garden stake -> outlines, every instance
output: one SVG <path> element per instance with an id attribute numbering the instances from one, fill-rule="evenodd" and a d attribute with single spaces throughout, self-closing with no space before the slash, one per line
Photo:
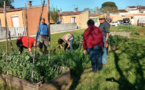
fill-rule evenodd
<path id="1" fill-rule="evenodd" d="M 47 0 L 47 4 L 48 2 L 47 7 L 48 19 L 48 30 L 49 38 L 49 42 L 51 41 L 50 34 L 50 9 L 49 0 Z M 49 51 L 48 57 L 49 62 L 51 58 L 50 49 L 50 44 L 49 44 L 49 48 L 48 53 Z"/>
<path id="2" fill-rule="evenodd" d="M 25 3 L 25 14 L 26 22 L 26 26 L 27 38 L 27 42 L 28 52 L 29 50 L 29 39 L 28 30 L 28 26 L 27 13 L 27 8 Z"/>
<path id="3" fill-rule="evenodd" d="M 11 40 L 11 35 L 9 30 L 9 38 L 12 51 L 14 52 L 13 46 Z"/>
<path id="4" fill-rule="evenodd" d="M 34 87 L 34 69 L 35 65 L 34 67 L 36 55 L 36 47 L 38 34 L 40 25 L 40 23 L 42 15 L 45 2 L 45 0 L 44 0 L 42 6 L 42 8 L 40 16 L 37 30 L 36 35 L 35 45 L 34 52 L 33 65 L 32 75 L 33 81 L 33 87 Z M 34 89 L 34 88 L 33 88 L 33 89 Z"/>
<path id="5" fill-rule="evenodd" d="M 4 15 L 5 21 L 6 33 L 6 60 L 7 62 L 8 54 L 8 44 L 7 33 L 8 29 L 7 31 L 7 24 L 6 11 L 6 2 L 4 0 Z M 7 71 L 7 76 L 8 74 L 8 69 Z"/>
<path id="6" fill-rule="evenodd" d="M 8 31 L 7 27 L 7 23 L 6 10 L 6 2 L 4 0 L 4 14 L 5 22 L 6 34 L 6 38 L 5 36 L 6 40 L 6 54 L 8 54 L 8 44 L 7 33 L 8 35 L 7 31 Z"/>

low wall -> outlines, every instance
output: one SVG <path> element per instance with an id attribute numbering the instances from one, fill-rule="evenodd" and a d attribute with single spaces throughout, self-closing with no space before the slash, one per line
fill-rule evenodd
<path id="1" fill-rule="evenodd" d="M 74 23 L 72 24 L 54 24 L 50 25 L 51 34 L 52 33 L 53 33 L 65 31 L 75 30 L 77 27 L 78 26 Z"/>
<path id="2" fill-rule="evenodd" d="M 110 35 L 117 35 L 130 38 L 131 32 L 110 32 Z"/>
<path id="3" fill-rule="evenodd" d="M 5 39 L 6 35 L 6 29 L 4 27 L 0 27 L 0 39 Z"/>

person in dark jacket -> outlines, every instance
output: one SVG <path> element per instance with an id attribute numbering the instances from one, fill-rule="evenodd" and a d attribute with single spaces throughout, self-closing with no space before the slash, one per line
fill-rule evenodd
<path id="1" fill-rule="evenodd" d="M 106 20 L 106 19 L 105 15 L 100 15 L 99 18 L 100 23 L 99 28 L 102 30 L 104 39 L 103 41 L 104 45 L 103 46 L 103 50 L 102 61 L 103 65 L 106 65 L 107 61 L 107 52 L 108 42 L 110 30 L 110 25 Z"/>
<path id="2" fill-rule="evenodd" d="M 92 67 L 92 71 L 95 72 L 97 72 L 97 69 L 102 70 L 102 54 L 103 38 L 103 34 L 101 30 L 102 29 L 97 28 L 99 27 L 94 26 L 94 21 L 90 19 L 87 23 L 88 27 L 85 31 L 83 35 L 83 44 L 84 54 L 88 54 L 91 60 Z"/>

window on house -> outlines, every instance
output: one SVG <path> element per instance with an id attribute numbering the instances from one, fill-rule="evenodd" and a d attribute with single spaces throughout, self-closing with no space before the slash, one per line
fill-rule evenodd
<path id="1" fill-rule="evenodd" d="M 71 23 L 76 23 L 76 17 L 71 17 Z"/>

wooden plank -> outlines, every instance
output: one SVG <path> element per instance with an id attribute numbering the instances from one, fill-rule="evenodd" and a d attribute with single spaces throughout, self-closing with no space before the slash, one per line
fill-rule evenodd
<path id="1" fill-rule="evenodd" d="M 50 50 L 50 46 L 51 42 L 50 44 L 51 38 L 50 32 L 51 34 L 50 29 L 50 7 L 49 0 L 47 0 L 47 4 L 48 2 L 47 7 L 48 19 L 48 28 L 49 40 L 49 48 L 48 52 L 49 52 L 48 58 L 49 62 L 51 58 L 49 57 L 51 57 Z"/>
<path id="2" fill-rule="evenodd" d="M 40 25 L 41 20 L 44 7 L 45 3 L 45 1 L 43 1 L 41 13 L 40 14 L 38 26 L 36 34 L 36 38 L 35 43 L 36 43 L 35 46 L 34 51 L 33 64 L 32 76 L 33 78 L 33 85 L 34 83 L 34 70 L 35 62 L 36 54 L 36 50 L 37 44 L 36 46 L 37 42 L 37 39 Z"/>
<path id="3" fill-rule="evenodd" d="M 27 13 L 27 7 L 25 3 L 25 14 L 26 22 L 26 26 L 27 38 L 27 46 L 29 52 L 29 37 L 28 30 L 28 26 Z"/>
<path id="4" fill-rule="evenodd" d="M 8 32 L 7 23 L 6 10 L 6 4 L 4 0 L 4 14 L 5 22 L 6 34 L 6 38 L 5 36 L 6 42 L 6 54 L 8 54 L 8 41 L 7 37 L 8 33 L 7 30 Z"/>

